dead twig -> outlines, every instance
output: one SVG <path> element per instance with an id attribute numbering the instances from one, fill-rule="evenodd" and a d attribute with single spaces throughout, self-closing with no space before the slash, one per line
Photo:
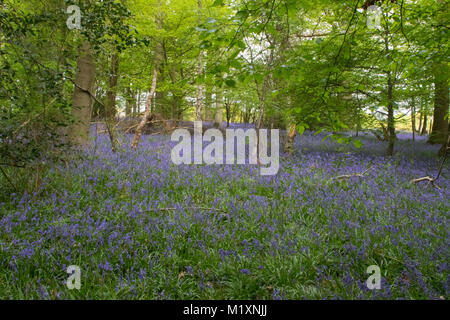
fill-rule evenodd
<path id="1" fill-rule="evenodd" d="M 450 134 L 449 137 L 447 141 L 445 151 L 437 173 L 436 177 L 432 178 L 434 177 L 427 176 L 411 180 L 409 184 L 415 184 L 424 181 L 428 181 L 427 186 L 431 185 L 436 188 L 440 190 L 442 189 L 436 184 L 435 185 L 436 182 L 439 178 L 442 172 L 445 162 L 447 158 L 448 152 L 450 149 Z"/>
<path id="2" fill-rule="evenodd" d="M 373 168 L 373 166 L 369 166 L 364 172 L 360 173 L 356 173 L 344 175 L 340 175 L 332 178 L 331 180 L 348 179 L 346 178 L 357 177 L 363 178 L 367 173 L 367 172 Z"/>
<path id="3" fill-rule="evenodd" d="M 439 186 L 435 184 L 436 180 L 436 179 L 429 176 L 425 176 L 420 178 L 411 180 L 410 183 L 413 184 L 423 181 L 428 181 L 428 182 L 427 186 L 431 184 L 434 187 L 440 190 L 441 188 Z"/>
<path id="4" fill-rule="evenodd" d="M 209 211 L 214 211 L 219 212 L 226 213 L 228 212 L 222 209 L 221 209 L 206 207 L 184 207 L 181 209 L 189 209 L 206 211 L 211 210 Z M 148 211 L 174 211 L 180 209 L 178 208 L 150 208 L 152 209 L 148 209 Z"/>

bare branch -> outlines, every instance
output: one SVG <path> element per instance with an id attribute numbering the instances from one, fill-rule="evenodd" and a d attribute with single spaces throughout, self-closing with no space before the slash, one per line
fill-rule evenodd
<path id="1" fill-rule="evenodd" d="M 197 210 L 212 211 L 223 212 L 221 213 L 226 213 L 228 212 L 222 209 L 221 209 L 206 207 L 197 207 L 193 206 L 195 207 L 184 207 L 181 209 L 190 209 Z M 178 208 L 150 208 L 152 209 L 148 209 L 148 211 L 174 211 L 180 209 Z"/>
<path id="2" fill-rule="evenodd" d="M 428 176 L 423 177 L 411 180 L 409 184 L 413 184 L 418 183 L 424 181 L 428 181 L 428 182 L 427 186 L 431 184 L 434 187 L 440 190 L 441 188 L 435 184 L 435 183 L 439 178 L 442 172 L 443 167 L 448 155 L 450 147 L 450 135 L 449 135 L 446 143 L 445 144 L 445 149 L 443 157 L 439 167 L 438 172 L 435 178 Z"/>
<path id="3" fill-rule="evenodd" d="M 356 173 L 344 175 L 337 176 L 332 178 L 331 181 L 335 180 L 351 178 L 352 177 L 358 177 L 363 178 L 368 172 L 370 170 L 374 167 L 373 166 L 369 166 L 364 172 L 360 173 Z"/>

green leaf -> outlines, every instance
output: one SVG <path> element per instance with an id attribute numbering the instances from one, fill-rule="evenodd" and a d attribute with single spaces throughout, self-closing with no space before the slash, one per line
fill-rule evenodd
<path id="1" fill-rule="evenodd" d="M 241 69 L 242 67 L 242 66 L 239 61 L 238 61 L 234 59 L 229 62 L 230 66 L 236 69 Z"/>
<path id="2" fill-rule="evenodd" d="M 297 128 L 298 133 L 301 135 L 303 135 L 303 134 L 305 130 L 306 129 L 304 125 L 298 125 Z"/>
<path id="3" fill-rule="evenodd" d="M 230 79 L 226 79 L 225 82 L 226 85 L 232 88 L 235 88 L 236 86 L 236 81 L 232 79 L 228 78 Z"/>

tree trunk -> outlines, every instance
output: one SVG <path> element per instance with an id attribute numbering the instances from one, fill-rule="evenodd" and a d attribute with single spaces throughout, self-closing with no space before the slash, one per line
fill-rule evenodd
<path id="1" fill-rule="evenodd" d="M 388 126 L 387 125 L 388 142 L 387 155 L 392 156 L 394 151 L 395 135 L 395 121 L 394 117 L 393 94 L 393 84 L 392 75 L 391 71 L 387 71 L 387 87 L 388 109 L 388 120 L 387 118 Z M 385 47 L 386 55 L 388 55 L 390 51 L 389 48 L 388 37 L 386 34 L 385 41 Z"/>
<path id="2" fill-rule="evenodd" d="M 132 100 L 129 98 L 127 98 L 126 101 L 125 116 L 129 117 L 132 113 Z"/>
<path id="3" fill-rule="evenodd" d="M 420 134 L 422 128 L 423 114 L 423 110 L 421 109 L 419 117 L 419 126 L 417 132 L 418 133 Z"/>
<path id="4" fill-rule="evenodd" d="M 438 155 L 446 157 L 447 154 L 449 150 L 450 146 L 450 121 L 448 125 L 447 137 L 446 141 L 442 145 L 438 153 Z"/>
<path id="5" fill-rule="evenodd" d="M 205 104 L 203 112 L 203 119 L 207 121 L 214 120 L 213 117 L 211 110 L 212 110 L 212 89 L 210 85 L 206 85 L 205 94 Z"/>
<path id="6" fill-rule="evenodd" d="M 433 120 L 433 118 L 431 118 L 430 121 L 428 132 L 430 134 L 432 130 Z"/>
<path id="7" fill-rule="evenodd" d="M 393 96 L 393 87 L 392 82 L 391 73 L 389 70 L 388 75 L 388 129 L 387 127 L 388 135 L 388 143 L 387 155 L 391 156 L 393 155 L 395 139 L 395 121 L 394 117 Z"/>
<path id="8" fill-rule="evenodd" d="M 148 120 L 150 116 L 151 112 L 151 102 L 152 98 L 154 95 L 156 90 L 157 78 L 157 67 L 155 66 L 153 71 L 153 75 L 152 86 L 146 102 L 145 110 L 144 115 L 141 121 L 137 127 L 135 131 L 135 134 L 132 142 L 131 147 L 136 150 L 141 136 L 142 135 L 142 131 Z"/>
<path id="9" fill-rule="evenodd" d="M 423 135 L 427 134 L 427 115 L 428 114 L 424 113 L 423 118 L 423 120 L 421 132 L 420 134 Z"/>
<path id="10" fill-rule="evenodd" d="M 182 105 L 182 96 L 179 95 L 174 93 L 172 97 L 172 109 L 171 111 L 172 115 L 172 119 L 177 120 L 181 117 L 179 117 L 181 111 Z"/>
<path id="11" fill-rule="evenodd" d="M 413 98 L 411 102 L 411 116 L 412 134 L 412 139 L 414 143 L 415 141 L 415 136 L 416 128 L 415 119 L 416 115 L 415 110 L 415 99 Z"/>
<path id="12" fill-rule="evenodd" d="M 230 123 L 231 117 L 231 108 L 232 106 L 230 101 L 228 100 L 226 100 L 225 104 L 226 114 L 227 128 L 228 128 Z"/>
<path id="13" fill-rule="evenodd" d="M 448 73 L 448 68 L 445 63 L 435 66 L 435 89 L 433 123 L 432 130 L 429 138 L 428 143 L 433 144 L 442 144 L 446 143 L 448 130 L 448 119 L 446 118 L 449 110 L 449 96 Z"/>
<path id="14" fill-rule="evenodd" d="M 79 56 L 77 60 L 77 70 L 75 80 L 75 86 L 72 101 L 72 115 L 74 119 L 74 123 L 69 129 L 69 136 L 72 144 L 86 146 L 89 144 L 89 138 L 91 114 L 93 99 L 90 93 L 93 89 L 95 74 L 95 66 L 89 42 L 85 41 L 84 40 L 79 50 Z"/>
<path id="15" fill-rule="evenodd" d="M 214 127 L 219 128 L 219 129 L 222 128 L 223 116 L 223 99 L 222 90 L 221 88 L 217 88 L 216 91 L 216 104 L 214 122 Z"/>
<path id="16" fill-rule="evenodd" d="M 141 91 L 142 90 L 138 89 L 137 94 L 137 101 L 135 105 L 134 104 L 133 113 L 133 117 L 137 116 L 138 115 L 140 111 L 141 97 Z"/>
<path id="17" fill-rule="evenodd" d="M 202 83 L 201 85 L 201 81 L 200 79 L 197 90 L 196 111 L 196 118 L 197 122 L 202 120 L 203 98 L 203 90 L 204 88 Z M 202 76 L 203 72 L 203 52 L 201 49 L 200 52 L 198 56 L 198 64 L 197 75 L 199 79 Z M 201 22 L 202 0 L 198 0 L 198 19 L 199 25 Z"/>
<path id="18" fill-rule="evenodd" d="M 286 153 L 290 155 L 293 151 L 293 145 L 296 134 L 297 133 L 295 119 L 294 117 L 288 115 L 286 121 L 286 137 L 284 147 L 285 154 Z M 286 103 L 288 108 L 290 109 L 291 107 L 291 97 L 288 95 L 286 98 Z"/>
<path id="19" fill-rule="evenodd" d="M 107 99 L 106 122 L 107 128 L 110 139 L 112 152 L 116 151 L 117 140 L 115 126 L 115 120 L 117 111 L 116 108 L 116 102 L 117 88 L 118 78 L 119 58 L 116 52 L 111 56 L 111 65 L 109 81 L 109 86 L 107 94 Z"/>
<path id="20" fill-rule="evenodd" d="M 292 154 L 293 150 L 293 146 L 295 138 L 297 132 L 296 128 L 296 124 L 291 120 L 287 123 L 286 132 L 286 138 L 285 142 L 284 151 L 288 154 Z"/>
<path id="21" fill-rule="evenodd" d="M 127 117 L 128 117 L 132 116 L 135 110 L 136 100 L 136 91 L 128 87 L 127 89 L 126 106 L 125 113 Z"/>

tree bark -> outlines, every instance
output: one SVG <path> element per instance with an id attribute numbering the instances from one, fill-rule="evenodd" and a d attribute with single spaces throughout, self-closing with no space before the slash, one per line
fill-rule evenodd
<path id="1" fill-rule="evenodd" d="M 133 108 L 132 114 L 133 112 L 133 117 L 137 116 L 138 115 L 140 111 L 141 97 L 141 91 L 139 88 L 137 91 L 137 101 Z"/>
<path id="2" fill-rule="evenodd" d="M 125 114 L 127 117 L 132 116 L 135 111 L 136 99 L 136 91 L 132 89 L 131 88 L 131 82 L 130 84 L 126 91 L 127 91 L 126 104 Z"/>
<path id="3" fill-rule="evenodd" d="M 388 142 L 387 155 L 392 157 L 394 150 L 395 138 L 395 120 L 394 116 L 393 93 L 393 87 L 392 72 L 387 70 L 387 89 L 388 107 L 387 105 L 388 111 L 388 118 L 387 120 L 388 124 L 387 128 Z M 385 41 L 385 49 L 387 55 L 389 52 L 389 48 L 388 37 L 386 34 Z"/>
<path id="4" fill-rule="evenodd" d="M 214 127 L 219 128 L 219 129 L 222 128 L 223 116 L 223 99 L 222 90 L 221 88 L 217 88 L 216 91 L 216 104 L 214 122 Z"/>
<path id="5" fill-rule="evenodd" d="M 206 91 L 205 100 L 205 104 L 203 112 L 203 119 L 207 121 L 214 120 L 214 116 L 212 114 L 212 90 L 211 85 L 206 85 L 205 93 Z"/>
<path id="6" fill-rule="evenodd" d="M 411 116 L 412 134 L 412 139 L 414 143 L 415 141 L 416 126 L 415 119 L 416 115 L 415 110 L 415 100 L 416 99 L 412 98 L 411 105 Z"/>
<path id="7" fill-rule="evenodd" d="M 84 41 L 80 47 L 77 62 L 77 68 L 74 91 L 72 99 L 72 114 L 74 122 L 69 129 L 69 137 L 72 143 L 76 145 L 87 146 L 89 143 L 89 139 L 91 115 L 93 100 L 90 93 L 93 89 L 95 74 L 95 65 L 93 61 L 93 57 L 91 51 L 91 47 L 88 41 Z"/>
<path id="8" fill-rule="evenodd" d="M 297 133 L 295 119 L 293 116 L 288 116 L 286 120 L 286 137 L 284 147 L 285 154 L 286 153 L 290 155 L 293 151 L 293 146 L 296 134 Z M 286 99 L 287 107 L 290 108 L 291 106 L 291 97 L 287 95 Z"/>
<path id="9" fill-rule="evenodd" d="M 388 144 L 387 155 L 391 156 L 393 155 L 395 139 L 395 121 L 394 117 L 393 96 L 393 89 L 391 73 L 389 70 L 388 75 L 388 129 L 387 127 L 388 135 Z"/>
<path id="10" fill-rule="evenodd" d="M 293 146 L 295 138 L 297 132 L 295 123 L 293 121 L 289 121 L 286 129 L 287 130 L 285 144 L 284 149 L 285 153 L 290 154 L 292 154 L 293 150 Z"/>
<path id="11" fill-rule="evenodd" d="M 423 120 L 421 132 L 420 134 L 423 135 L 427 134 L 427 115 L 428 114 L 424 113 L 423 118 Z"/>
<path id="12" fill-rule="evenodd" d="M 231 119 L 231 110 L 232 106 L 231 102 L 227 99 L 226 99 L 225 103 L 226 115 L 227 127 L 228 129 Z"/>
<path id="13" fill-rule="evenodd" d="M 198 86 L 197 90 L 196 111 L 196 118 L 197 122 L 202 120 L 203 98 L 203 92 L 204 88 L 200 80 Z M 202 76 L 203 72 L 203 52 L 201 49 L 200 52 L 198 56 L 198 66 L 197 75 L 199 79 Z M 199 25 L 201 22 L 202 0 L 198 0 L 198 19 Z"/>
<path id="14" fill-rule="evenodd" d="M 419 116 L 419 126 L 416 132 L 420 134 L 422 128 L 423 114 L 423 109 L 421 109 Z"/>
<path id="15" fill-rule="evenodd" d="M 446 118 L 449 110 L 449 103 L 448 68 L 445 63 L 436 65 L 435 70 L 435 86 L 433 122 L 432 130 L 429 138 L 428 143 L 433 144 L 442 144 L 446 143 L 448 131 L 448 119 Z"/>
<path id="16" fill-rule="evenodd" d="M 429 130 L 428 128 L 429 135 L 431 133 L 432 129 L 433 122 L 433 118 L 430 119 Z"/>
<path id="17" fill-rule="evenodd" d="M 106 122 L 108 132 L 110 139 L 112 152 L 116 152 L 117 139 L 115 129 L 115 120 L 117 111 L 116 106 L 117 87 L 118 79 L 119 58 L 116 52 L 111 56 L 111 65 L 109 81 L 109 86 L 107 94 L 107 99 Z"/>
<path id="18" fill-rule="evenodd" d="M 157 78 L 157 68 L 155 65 L 153 72 L 152 86 L 146 102 L 145 110 L 144 115 L 141 121 L 137 127 L 135 131 L 135 134 L 132 142 L 131 147 L 136 150 L 141 136 L 142 135 L 142 131 L 148 120 L 150 116 L 151 112 L 151 102 L 156 90 Z"/>

